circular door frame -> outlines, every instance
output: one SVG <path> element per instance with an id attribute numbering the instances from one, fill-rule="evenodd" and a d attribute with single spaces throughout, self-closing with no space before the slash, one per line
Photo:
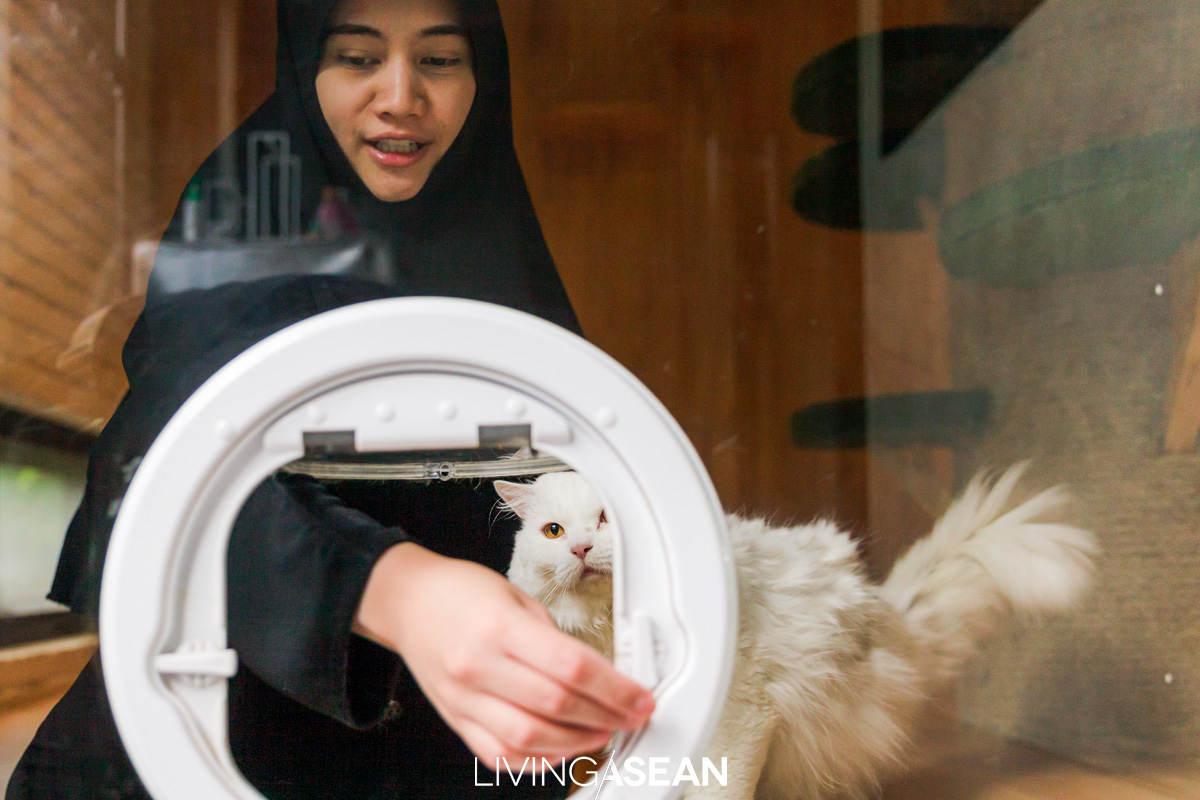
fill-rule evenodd
<path id="1" fill-rule="evenodd" d="M 672 416 L 629 371 L 578 336 L 523 312 L 474 301 L 440 298 L 400 298 L 356 304 L 307 319 L 258 343 L 218 371 L 174 415 L 143 459 L 123 501 L 108 549 L 101 590 L 100 647 L 109 699 L 124 745 L 150 793 L 159 800 L 261 800 L 237 770 L 228 746 L 226 681 L 237 671 L 236 655 L 226 643 L 225 558 L 232 522 L 254 487 L 280 467 L 305 455 L 305 435 L 345 434 L 349 419 L 358 450 L 477 446 L 482 426 L 527 425 L 533 447 L 570 464 L 594 482 L 618 531 L 614 591 L 617 667 L 654 689 L 658 708 L 647 726 L 626 741 L 618 758 L 692 759 L 700 755 L 715 727 L 729 685 L 736 634 L 736 584 L 723 513 L 702 462 Z M 675 795 L 676 787 L 645 786 L 621 788 L 621 797 L 662 798 Z M 441 434 L 416 418 L 423 408 L 446 426 Z M 409 403 L 397 416 L 389 398 Z"/>

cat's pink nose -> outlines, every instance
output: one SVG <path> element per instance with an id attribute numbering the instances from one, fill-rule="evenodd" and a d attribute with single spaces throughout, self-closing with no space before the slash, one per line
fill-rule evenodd
<path id="1" fill-rule="evenodd" d="M 585 545 L 577 545 L 571 548 L 571 552 L 583 561 L 592 548 L 592 544 L 587 544 Z"/>

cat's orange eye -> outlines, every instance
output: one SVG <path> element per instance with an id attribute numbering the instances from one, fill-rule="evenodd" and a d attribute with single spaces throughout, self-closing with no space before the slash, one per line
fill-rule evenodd
<path id="1" fill-rule="evenodd" d="M 565 531 L 559 523 L 551 522 L 542 527 L 543 532 L 546 537 L 552 539 L 557 539 L 564 535 Z"/>
<path id="2" fill-rule="evenodd" d="M 598 521 L 598 525 L 606 524 L 607 520 L 605 512 L 602 510 L 600 513 Z"/>

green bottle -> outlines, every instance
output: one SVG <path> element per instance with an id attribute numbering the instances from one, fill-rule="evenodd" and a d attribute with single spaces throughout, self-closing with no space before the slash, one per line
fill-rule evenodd
<path id="1" fill-rule="evenodd" d="M 194 178 L 186 187 L 181 208 L 182 224 L 182 239 L 186 242 L 197 242 L 201 237 L 201 224 L 202 188 L 199 178 Z"/>

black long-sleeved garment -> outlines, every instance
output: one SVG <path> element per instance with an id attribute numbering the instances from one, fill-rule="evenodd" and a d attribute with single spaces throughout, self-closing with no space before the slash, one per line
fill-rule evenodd
<path id="1" fill-rule="evenodd" d="M 386 549 L 414 535 L 424 545 L 447 556 L 471 559 L 502 571 L 511 556 L 513 522 L 494 518 L 495 493 L 488 482 L 409 483 L 348 481 L 327 486 L 302 476 L 273 476 L 252 492 L 234 526 L 228 555 L 229 643 L 238 652 L 241 669 L 229 686 L 231 746 L 242 772 L 269 798 L 497 797 L 501 789 L 475 787 L 475 760 L 454 733 L 439 719 L 395 654 L 351 633 L 351 623 L 372 566 Z M 250 345 L 286 325 L 333 307 L 388 296 L 387 288 L 353 279 L 321 276 L 274 279 L 188 294 L 147 315 L 143 324 L 168 323 L 156 338 L 157 345 L 92 452 L 86 496 L 69 530 L 51 597 L 79 611 L 95 611 L 103 553 L 129 470 L 174 410 L 206 377 Z M 121 747 L 104 696 L 98 663 L 94 661 L 45 723 L 19 765 L 7 798 L 142 798 L 146 796 Z M 520 796 L 555 796 L 557 787 Z"/>
<path id="2" fill-rule="evenodd" d="M 577 332 L 579 328 L 537 222 L 513 147 L 507 48 L 495 0 L 458 0 L 472 48 L 477 94 L 462 131 L 414 199 L 386 204 L 369 193 L 338 147 L 322 115 L 315 88 L 324 23 L 336 0 L 277 0 L 279 43 L 275 94 L 230 137 L 244 157 L 246 136 L 260 130 L 286 131 L 303 164 L 302 213 L 310 219 L 323 186 L 344 187 L 361 229 L 387 242 L 394 261 L 393 283 L 386 286 L 344 277 L 290 276 L 187 293 L 149 307 L 137 321 L 122 354 L 131 389 L 98 439 L 90 458 L 86 494 L 67 534 L 50 598 L 88 615 L 97 611 L 101 572 L 109 534 L 130 474 L 170 417 L 207 377 L 248 347 L 292 323 L 336 307 L 391 296 L 434 295 L 484 300 L 528 311 Z M 476 788 L 473 758 L 423 697 L 396 655 L 351 633 L 351 623 L 372 566 L 386 549 L 411 537 L 436 551 L 504 569 L 511 551 L 512 523 L 491 520 L 495 496 L 488 483 L 415 484 L 348 482 L 326 486 L 305 478 L 272 477 L 251 494 L 232 532 L 228 559 L 229 637 L 242 667 L 229 686 L 231 747 L 243 772 L 268 798 L 505 797 L 503 787 Z M 40 729 L 8 788 L 7 800 L 146 797 L 119 742 L 106 701 L 98 662 L 93 661 Z M 201 177 L 213 174 L 219 161 L 214 155 L 199 171 Z M 558 796 L 563 790 L 553 786 L 534 795 Z"/>

